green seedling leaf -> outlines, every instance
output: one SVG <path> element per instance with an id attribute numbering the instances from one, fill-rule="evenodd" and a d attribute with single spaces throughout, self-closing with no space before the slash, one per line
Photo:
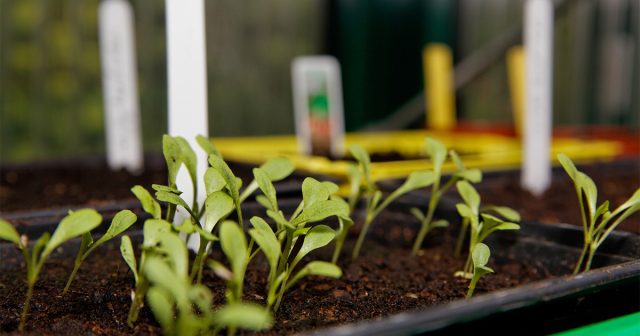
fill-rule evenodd
<path id="1" fill-rule="evenodd" d="M 174 322 L 174 314 L 173 309 L 174 303 L 170 295 L 165 290 L 158 287 L 151 287 L 147 293 L 147 300 L 156 320 L 160 323 L 164 332 L 169 332 L 173 330 Z"/>
<path id="2" fill-rule="evenodd" d="M 181 152 L 181 148 L 179 144 L 176 139 L 168 135 L 163 135 L 162 141 L 163 147 L 163 152 L 167 166 L 168 170 L 168 178 L 170 186 L 175 186 L 178 172 L 182 163 Z"/>
<path id="3" fill-rule="evenodd" d="M 451 159 L 456 167 L 456 170 L 459 171 L 465 171 L 466 169 L 461 159 L 457 153 L 453 150 L 450 150 L 449 153 Z"/>
<path id="4" fill-rule="evenodd" d="M 328 262 L 322 261 L 312 261 L 303 267 L 287 284 L 286 288 L 289 288 L 299 280 L 304 277 L 309 275 L 326 276 L 326 277 L 339 278 L 342 276 L 342 272 L 340 268 L 334 264 Z"/>
<path id="5" fill-rule="evenodd" d="M 515 210 L 511 208 L 503 206 L 485 206 L 487 207 L 483 207 L 483 211 L 490 211 L 495 213 L 507 220 L 509 221 L 518 222 L 521 220 L 520 214 Z"/>
<path id="6" fill-rule="evenodd" d="M 126 230 L 130 227 L 137 221 L 137 217 L 134 213 L 129 210 L 122 210 L 115 215 L 112 221 L 110 226 L 105 234 L 99 239 L 95 243 L 91 244 L 91 248 L 87 251 L 86 255 L 96 247 L 111 239 L 115 237 Z"/>
<path id="7" fill-rule="evenodd" d="M 215 260 L 209 260 L 208 265 L 214 272 L 218 277 L 226 281 L 232 281 L 233 279 L 233 274 L 231 270 L 230 270 L 225 266 L 221 263 Z"/>
<path id="8" fill-rule="evenodd" d="M 278 210 L 276 191 L 267 173 L 260 168 L 254 168 L 253 170 L 254 178 L 260 189 L 269 202 L 267 209 Z"/>
<path id="9" fill-rule="evenodd" d="M 158 236 L 158 240 L 160 244 L 158 247 L 158 251 L 165 254 L 166 259 L 173 268 L 175 274 L 181 277 L 186 277 L 188 274 L 188 253 L 185 244 L 179 236 L 172 232 L 161 232 Z"/>
<path id="10" fill-rule="evenodd" d="M 466 181 L 459 181 L 456 183 L 456 187 L 460 195 L 468 206 L 470 210 L 471 210 L 473 214 L 478 215 L 479 211 L 480 200 L 480 196 L 472 185 Z"/>
<path id="11" fill-rule="evenodd" d="M 259 305 L 247 303 L 232 303 L 224 306 L 215 312 L 213 314 L 213 320 L 221 327 L 226 327 L 231 326 L 256 331 L 267 329 L 273 324 L 273 318 L 269 311 Z"/>
<path id="12" fill-rule="evenodd" d="M 180 148 L 180 156 L 181 160 L 185 165 L 191 178 L 192 182 L 194 186 L 194 193 L 197 194 L 197 183 L 196 185 L 197 177 L 197 158 L 195 153 L 187 140 L 180 136 L 178 136 L 173 139 L 175 139 Z"/>
<path id="13" fill-rule="evenodd" d="M 373 184 L 370 178 L 370 165 L 371 163 L 369 155 L 365 149 L 361 146 L 357 144 L 354 144 L 349 147 L 350 154 L 357 160 L 359 164 L 362 168 L 362 177 L 364 181 L 366 188 L 369 189 L 373 187 Z"/>
<path id="14" fill-rule="evenodd" d="M 561 153 L 556 157 L 570 178 L 575 182 L 575 178 L 576 174 L 578 171 L 577 169 L 571 160 L 565 154 Z"/>
<path id="15" fill-rule="evenodd" d="M 160 201 L 172 204 L 183 207 L 186 210 L 191 213 L 191 209 L 183 199 L 179 196 L 173 193 L 164 191 L 157 191 L 156 194 L 156 198 Z"/>
<path id="16" fill-rule="evenodd" d="M 575 182 L 580 188 L 581 192 L 581 196 L 579 196 L 583 198 L 583 204 L 588 205 L 588 217 L 593 218 L 597 207 L 597 188 L 595 184 L 592 179 L 582 172 L 578 171 L 575 177 Z"/>
<path id="17" fill-rule="evenodd" d="M 213 297 L 210 290 L 206 287 L 200 284 L 196 284 L 189 288 L 188 296 L 190 301 L 195 304 L 195 305 L 201 312 L 205 312 L 204 316 L 210 311 L 212 302 L 213 301 Z"/>
<path id="18" fill-rule="evenodd" d="M 331 192 L 326 188 L 324 184 L 311 177 L 304 178 L 302 185 L 302 190 L 304 205 L 305 209 L 317 202 L 329 199 Z"/>
<path id="19" fill-rule="evenodd" d="M 438 220 L 437 220 L 431 223 L 431 227 L 434 228 L 443 228 L 448 226 L 449 224 L 450 223 L 446 220 L 442 219 Z"/>
<path id="20" fill-rule="evenodd" d="M 215 169 L 210 167 L 206 169 L 204 177 L 204 181 L 206 193 L 208 195 L 214 192 L 220 191 L 226 186 L 226 182 L 220 173 Z"/>
<path id="21" fill-rule="evenodd" d="M 447 150 L 445 146 L 439 141 L 429 137 L 425 139 L 426 150 L 431 159 L 433 163 L 434 171 L 436 176 L 440 176 L 442 166 L 446 158 L 447 154 Z"/>
<path id="22" fill-rule="evenodd" d="M 349 216 L 350 211 L 349 207 L 346 203 L 335 200 L 326 200 L 322 201 L 317 201 L 302 211 L 302 213 L 291 222 L 292 225 L 297 226 L 302 223 L 307 223 L 319 221 L 331 216 L 336 216 L 345 218 Z"/>
<path id="23" fill-rule="evenodd" d="M 268 224 L 262 219 L 258 217 L 253 217 L 249 220 L 255 228 L 248 232 L 258 245 L 265 255 L 269 263 L 270 269 L 277 269 L 278 264 L 281 253 L 280 248 L 280 243 Z"/>
<path id="24" fill-rule="evenodd" d="M 294 225 L 288 221 L 286 219 L 282 213 L 282 211 L 277 211 L 267 210 L 267 215 L 277 223 L 278 225 L 287 227 L 290 229 L 295 229 Z"/>
<path id="25" fill-rule="evenodd" d="M 121 241 L 120 248 L 121 254 L 124 260 L 131 270 L 134 276 L 135 282 L 138 283 L 138 278 L 137 263 L 132 244 L 131 239 L 126 235 L 121 237 Z"/>
<path id="26" fill-rule="evenodd" d="M 0 239 L 6 240 L 11 242 L 17 245 L 21 246 L 20 236 L 13 226 L 8 222 L 4 220 L 0 219 Z"/>
<path id="27" fill-rule="evenodd" d="M 228 195 L 225 192 L 220 191 L 212 193 L 208 196 L 205 202 L 205 211 L 204 216 L 203 229 L 208 232 L 212 232 L 212 231 L 215 226 L 220 220 L 228 215 L 235 207 L 233 199 Z"/>
<path id="28" fill-rule="evenodd" d="M 180 278 L 174 271 L 162 258 L 152 255 L 148 257 L 143 265 L 145 276 L 153 283 L 170 293 L 177 301 L 184 300 L 189 296 L 183 284 L 187 279 Z"/>
<path id="29" fill-rule="evenodd" d="M 472 259 L 475 267 L 483 267 L 487 264 L 490 257 L 490 250 L 488 246 L 482 243 L 479 243 L 475 245 L 475 246 L 472 253 Z"/>
<path id="30" fill-rule="evenodd" d="M 231 265 L 231 269 L 234 275 L 234 280 L 237 283 L 241 282 L 244 276 L 244 271 L 247 264 L 247 244 L 245 235 L 238 225 L 238 224 L 232 221 L 226 221 L 221 224 L 220 231 L 220 243 L 223 251 L 229 260 Z"/>
<path id="31" fill-rule="evenodd" d="M 323 181 L 321 182 L 328 192 L 332 195 L 338 192 L 339 190 L 339 186 L 336 184 L 332 182 L 327 181 Z"/>
<path id="32" fill-rule="evenodd" d="M 256 202 L 266 209 L 270 210 L 274 210 L 272 209 L 271 208 L 271 204 L 269 200 L 266 196 L 262 195 L 257 195 L 256 198 Z"/>
<path id="33" fill-rule="evenodd" d="M 145 212 L 149 213 L 153 218 L 157 219 L 161 219 L 161 209 L 159 204 L 145 188 L 139 185 L 135 185 L 131 190 L 132 192 L 140 202 Z"/>
<path id="34" fill-rule="evenodd" d="M 454 174 L 454 176 L 460 179 L 466 180 L 473 183 L 477 183 L 481 182 L 482 178 L 482 172 L 478 169 L 469 169 L 467 170 L 459 171 Z"/>
<path id="35" fill-rule="evenodd" d="M 292 263 L 293 267 L 309 253 L 312 251 L 325 246 L 329 244 L 335 237 L 335 232 L 329 227 L 325 225 L 317 225 L 310 229 L 306 234 L 302 245 L 293 262 Z"/>
<path id="36" fill-rule="evenodd" d="M 164 185 L 156 184 L 152 184 L 152 189 L 156 191 L 163 191 L 171 193 L 178 195 L 181 195 L 182 193 L 183 192 L 174 187 Z"/>
<path id="37" fill-rule="evenodd" d="M 419 221 L 423 221 L 425 218 L 424 214 L 420 210 L 420 209 L 414 207 L 410 209 L 410 213 L 414 215 Z"/>
<path id="38" fill-rule="evenodd" d="M 102 220 L 102 217 L 99 213 L 92 209 L 84 209 L 72 212 L 61 221 L 54 232 L 51 238 L 44 249 L 43 254 L 45 256 L 49 255 L 52 251 L 63 243 L 69 240 L 82 235 L 85 233 L 89 232 L 101 224 Z"/>
<path id="39" fill-rule="evenodd" d="M 187 234 L 191 234 L 195 232 L 196 232 L 196 225 L 193 223 L 193 219 L 190 217 L 186 217 L 180 225 L 174 227 L 179 232 Z"/>
<path id="40" fill-rule="evenodd" d="M 477 217 L 477 216 L 470 207 L 466 204 L 462 203 L 458 203 L 457 205 L 456 203 L 456 208 L 461 217 L 471 219 Z"/>
<path id="41" fill-rule="evenodd" d="M 171 231 L 172 224 L 164 220 L 158 219 L 149 219 L 144 222 L 143 228 L 143 234 L 144 238 L 143 247 L 146 248 L 157 246 L 158 242 L 158 236 L 162 233 Z"/>
<path id="42" fill-rule="evenodd" d="M 202 135 L 197 135 L 195 139 L 199 146 L 204 150 L 207 155 L 212 155 L 221 156 L 219 152 L 213 143 L 210 139 Z"/>
<path id="43" fill-rule="evenodd" d="M 269 160 L 259 167 L 266 175 L 270 181 L 274 182 L 282 180 L 290 175 L 295 170 L 295 166 L 293 164 L 288 158 L 282 157 L 276 157 Z"/>
<path id="44" fill-rule="evenodd" d="M 397 194 L 401 195 L 410 191 L 421 188 L 426 187 L 434 183 L 436 177 L 432 171 L 421 171 L 417 172 L 412 172 L 405 181 L 393 194 Z"/>

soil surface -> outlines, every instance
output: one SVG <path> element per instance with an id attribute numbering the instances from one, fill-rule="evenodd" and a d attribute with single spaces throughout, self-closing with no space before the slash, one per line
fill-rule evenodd
<path id="1" fill-rule="evenodd" d="M 415 231 L 399 226 L 389 230 L 379 224 L 365 243 L 362 257 L 352 262 L 345 255 L 340 263 L 344 273 L 341 279 L 313 277 L 303 279 L 288 292 L 276 317 L 275 327 L 264 334 L 275 335 L 288 334 L 385 316 L 399 312 L 421 308 L 464 298 L 469 281 L 453 276 L 454 271 L 461 270 L 464 260 L 452 257 L 453 236 L 444 229 L 428 237 L 422 254 L 417 257 L 410 256 L 410 243 Z M 72 259 L 54 255 L 45 265 L 36 287 L 25 334 L 30 335 L 94 334 L 101 335 L 153 335 L 161 332 L 148 308 L 143 309 L 138 323 L 131 329 L 125 324 L 130 302 L 130 292 L 133 286 L 132 275 L 121 258 L 117 246 L 109 245 L 96 252 L 84 263 L 69 293 L 64 297 L 60 294 L 72 266 Z M 0 267 L 0 333 L 17 334 L 16 330 L 26 289 L 20 254 L 16 251 L 3 256 L 4 265 Z M 481 279 L 476 290 L 477 295 L 494 290 L 511 287 L 552 276 L 535 262 L 516 261 L 496 251 L 489 264 L 496 272 Z M 245 300 L 264 303 L 268 267 L 260 254 L 250 265 L 245 282 Z M 224 296 L 224 284 L 208 269 L 203 281 L 213 292 L 217 304 L 222 304 Z M 327 259 L 332 252 L 332 247 L 315 254 L 318 259 Z M 354 236 L 345 245 L 344 255 L 350 252 Z M 221 259 L 215 252 L 212 258 Z M 382 241 L 380 232 L 386 236 Z"/>
<path id="2" fill-rule="evenodd" d="M 130 189 L 136 185 L 141 185 L 151 191 L 151 184 L 167 184 L 167 175 L 164 159 L 157 154 L 146 158 L 146 166 L 140 174 L 132 174 L 125 170 L 110 171 L 103 160 L 95 158 L 91 159 L 36 163 L 25 165 L 0 167 L 0 215 L 10 213 L 49 209 L 62 209 L 64 214 L 68 208 L 83 206 L 98 208 L 106 207 L 120 203 L 138 204 Z M 299 192 L 303 177 L 295 173 L 290 178 L 274 183 L 282 193 Z M 234 173 L 243 180 L 245 186 L 253 179 L 252 170 L 253 166 L 241 163 L 229 162 L 230 167 Z"/>
<path id="3" fill-rule="evenodd" d="M 498 174 L 487 174 L 478 187 L 483 204 L 492 204 L 509 206 L 519 211 L 524 220 L 536 221 L 544 223 L 566 223 L 578 225 L 583 225 L 577 197 L 572 181 L 562 169 L 554 170 L 552 182 L 548 190 L 540 196 L 536 196 L 525 190 L 520 186 L 519 175 L 514 173 Z M 606 200 L 610 200 L 610 210 L 614 209 L 625 202 L 640 186 L 640 158 L 626 161 L 610 163 L 601 163 L 590 165 L 578 166 L 579 170 L 584 172 L 594 180 L 598 190 L 598 206 Z M 636 213 L 621 223 L 617 229 L 640 233 L 640 213 Z"/>

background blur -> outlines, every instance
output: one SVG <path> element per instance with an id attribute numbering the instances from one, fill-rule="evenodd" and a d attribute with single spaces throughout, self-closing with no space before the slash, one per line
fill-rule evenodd
<path id="1" fill-rule="evenodd" d="M 522 0 L 270 0 L 206 0 L 210 134 L 214 136 L 232 136 L 294 133 L 289 62 L 298 55 L 333 53 L 342 63 L 347 130 L 358 130 L 396 112 L 422 91 L 421 48 L 427 42 L 444 42 L 452 47 L 457 63 L 500 36 L 518 31 L 522 24 Z M 97 25 L 97 0 L 0 0 L 0 160 L 4 163 L 104 152 L 103 107 Z M 639 129 L 640 108 L 640 0 L 565 0 L 563 9 L 556 13 L 555 42 L 554 121 L 556 125 L 614 124 Z M 156 0 L 134 0 L 140 97 L 145 150 L 158 150 L 167 126 L 165 18 L 164 2 Z M 505 61 L 503 56 L 457 92 L 458 116 L 464 120 L 507 123 L 512 119 Z M 423 118 L 409 125 L 415 127 L 425 125 Z"/>

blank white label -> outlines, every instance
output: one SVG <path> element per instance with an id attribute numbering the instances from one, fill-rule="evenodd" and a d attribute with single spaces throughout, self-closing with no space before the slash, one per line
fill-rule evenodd
<path id="1" fill-rule="evenodd" d="M 99 10 L 99 38 L 101 57 L 105 115 L 105 127 L 107 147 L 107 160 L 110 168 L 115 169 L 125 168 L 132 172 L 140 172 L 143 167 L 142 144 L 141 138 L 135 48 L 135 43 L 133 25 L 133 11 L 129 2 L 122 0 L 105 0 L 100 3 Z"/>

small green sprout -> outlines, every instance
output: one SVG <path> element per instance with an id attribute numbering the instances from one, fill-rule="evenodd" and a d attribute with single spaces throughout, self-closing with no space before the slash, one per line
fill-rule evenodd
<path id="1" fill-rule="evenodd" d="M 397 198 L 413 190 L 429 186 L 435 181 L 435 176 L 433 172 L 429 171 L 420 171 L 411 173 L 400 187 L 383 199 L 383 195 L 371 178 L 370 163 L 370 158 L 365 149 L 358 145 L 351 145 L 350 150 L 353 157 L 357 160 L 359 168 L 359 173 L 352 169 L 352 195 L 350 199 L 350 204 L 353 208 L 356 202 L 363 196 L 366 200 L 366 217 L 352 254 L 353 259 L 358 257 L 365 237 L 371 224 L 382 211 Z M 354 196 L 353 191 L 357 191 L 353 187 L 353 180 L 358 178 L 360 187 Z"/>
<path id="2" fill-rule="evenodd" d="M 82 263 L 97 247 L 114 238 L 132 226 L 137 220 L 137 216 L 132 212 L 128 210 L 122 210 L 115 215 L 106 233 L 96 241 L 93 241 L 90 231 L 81 236 L 83 237 L 74 263 L 74 267 L 70 275 L 63 291 L 63 295 L 67 292 L 74 278 Z"/>
<path id="3" fill-rule="evenodd" d="M 147 219 L 143 226 L 143 241 L 142 250 L 139 264 L 136 260 L 133 245 L 129 236 L 122 235 L 120 249 L 123 258 L 131 270 L 133 274 L 135 282 L 135 289 L 132 294 L 132 304 L 130 308 L 127 321 L 130 326 L 137 320 L 139 312 L 149 289 L 149 281 L 144 273 L 146 261 L 154 254 L 159 242 L 159 237 L 163 232 L 172 232 L 172 224 L 162 219 Z"/>
<path id="4" fill-rule="evenodd" d="M 447 157 L 447 149 L 442 143 L 432 138 L 427 137 L 425 141 L 426 150 L 432 162 L 433 166 L 434 181 L 431 188 L 431 193 L 428 206 L 426 213 L 422 213 L 419 209 L 415 208 L 411 209 L 412 214 L 422 223 L 412 249 L 412 254 L 416 256 L 427 234 L 435 228 L 445 227 L 449 224 L 445 219 L 434 220 L 435 211 L 443 194 L 452 186 L 457 182 L 463 180 L 475 183 L 481 182 L 482 174 L 480 170 L 476 169 L 466 169 L 458 155 L 452 150 L 448 152 L 451 159 L 456 167 L 456 171 L 446 183 L 441 186 L 441 181 L 442 167 Z"/>
<path id="5" fill-rule="evenodd" d="M 147 298 L 150 308 L 161 325 L 165 334 L 172 335 L 189 335 L 214 334 L 226 327 L 229 334 L 234 334 L 237 327 L 255 330 L 261 330 L 269 327 L 272 322 L 272 318 L 268 310 L 254 304 L 249 304 L 238 301 L 225 306 L 215 312 L 212 307 L 212 295 L 209 289 L 199 284 L 193 284 L 188 273 L 188 253 L 185 244 L 174 232 L 162 232 L 157 235 L 158 244 L 154 254 L 149 256 L 144 266 L 144 271 L 150 282 Z M 233 228 L 232 222 L 224 222 L 222 228 Z"/>
<path id="6" fill-rule="evenodd" d="M 235 210 L 242 228 L 242 214 L 240 206 L 258 187 L 258 181 L 254 180 L 242 190 L 242 181 L 236 177 L 211 143 L 205 137 L 199 136 L 195 139 L 202 149 L 209 154 L 208 160 L 210 167 L 206 169 L 203 179 L 206 193 L 206 198 L 203 205 L 199 207 L 195 200 L 190 204 L 181 197 L 182 192 L 177 189 L 176 177 L 183 164 L 187 169 L 195 186 L 197 179 L 195 172 L 196 158 L 188 144 L 183 138 L 164 135 L 163 140 L 163 150 L 169 173 L 168 185 L 153 185 L 155 197 L 142 186 L 136 186 L 131 190 L 139 200 L 144 210 L 152 216 L 154 220 L 145 222 L 144 228 L 158 227 L 163 231 L 172 231 L 190 235 L 197 235 L 200 243 L 195 259 L 191 265 L 190 278 L 197 283 L 201 282 L 207 251 L 218 238 L 214 233 L 218 225 L 223 222 Z M 155 254 L 157 241 L 148 237 L 148 233 L 153 235 L 153 229 L 145 230 L 145 242 L 138 266 L 129 237 L 123 238 L 121 246 L 123 257 L 132 270 L 136 283 L 133 300 L 128 319 L 130 325 L 136 320 L 148 289 L 149 283 L 144 274 L 146 256 Z M 284 179 L 293 172 L 294 166 L 287 158 L 274 158 L 263 164 L 260 168 L 264 178 L 270 183 Z M 242 278 L 228 284 L 233 298 L 239 299 L 242 294 Z M 174 223 L 176 210 L 185 211 L 189 214 L 181 223 Z M 163 216 L 159 201 L 167 203 L 167 213 Z M 244 271 L 240 272 L 236 269 L 233 274 L 244 277 Z M 245 268 L 250 259 L 245 257 L 243 261 Z M 250 253 L 253 242 L 245 249 Z M 229 247 L 229 243 L 223 243 L 223 250 Z"/>
<path id="7" fill-rule="evenodd" d="M 229 261 L 231 269 L 231 271 L 219 262 L 211 260 L 208 265 L 213 269 L 215 273 L 227 282 L 227 302 L 232 303 L 240 302 L 242 298 L 244 278 L 249 259 L 248 247 L 244 231 L 240 228 L 238 224 L 232 221 L 226 221 L 221 224 L 219 234 L 221 247 L 223 252 Z"/>
<path id="8" fill-rule="evenodd" d="M 92 209 L 81 209 L 83 210 L 72 211 L 60 222 L 52 235 L 45 233 L 38 239 L 32 249 L 29 250 L 27 236 L 20 236 L 12 225 L 4 220 L 0 220 L 0 239 L 6 240 L 16 244 L 23 254 L 27 271 L 27 283 L 28 287 L 25 301 L 23 307 L 18 330 L 23 332 L 30 305 L 34 287 L 38 277 L 39 273 L 47 258 L 55 249 L 65 242 L 77 237 L 82 236 L 89 232 L 101 224 L 102 216 Z"/>
<path id="9" fill-rule="evenodd" d="M 473 275 L 470 282 L 466 296 L 466 298 L 470 298 L 472 296 L 478 281 L 483 275 L 495 272 L 490 268 L 486 266 L 490 257 L 490 250 L 488 246 L 482 243 L 479 243 L 474 246 L 472 253 L 473 267 Z"/>
<path id="10" fill-rule="evenodd" d="M 473 186 L 466 181 L 457 181 L 456 187 L 464 202 L 455 205 L 463 220 L 463 225 L 461 230 L 466 231 L 468 227 L 470 229 L 469 248 L 469 252 L 463 272 L 467 275 L 471 274 L 473 270 L 473 265 L 472 260 L 473 254 L 473 250 L 477 244 L 482 243 L 491 233 L 501 230 L 516 230 L 521 227 L 517 224 L 511 221 L 520 221 L 520 216 L 515 210 L 505 207 L 494 207 L 480 208 L 481 198 Z M 487 212 L 493 212 L 499 216 L 493 215 Z"/>
<path id="11" fill-rule="evenodd" d="M 267 207 L 267 214 L 276 224 L 275 231 L 262 218 L 255 216 L 250 219 L 253 228 L 249 231 L 252 241 L 256 242 L 266 257 L 270 268 L 268 286 L 267 304 L 270 309 L 277 311 L 287 290 L 301 278 L 308 275 L 318 275 L 338 278 L 342 274 L 340 268 L 334 264 L 322 261 L 311 261 L 294 274 L 296 267 L 304 257 L 312 251 L 328 245 L 336 236 L 336 232 L 326 225 L 317 225 L 309 227 L 311 223 L 322 221 L 331 216 L 348 219 L 349 207 L 346 202 L 332 195 L 338 190 L 337 185 L 329 182 L 320 182 L 312 178 L 306 178 L 302 184 L 303 200 L 288 220 L 278 207 L 275 189 L 261 168 L 255 168 L 254 173 L 257 182 L 264 195 L 261 202 Z"/>
<path id="12" fill-rule="evenodd" d="M 558 159 L 566 172 L 573 181 L 581 211 L 584 236 L 584 242 L 582 251 L 578 261 L 575 266 L 573 274 L 589 271 L 594 255 L 599 247 L 619 224 L 634 213 L 640 210 L 640 188 L 638 188 L 630 198 L 612 212 L 609 209 L 609 202 L 605 201 L 599 206 L 597 206 L 597 187 L 591 178 L 584 173 L 579 171 L 568 157 L 563 154 L 559 154 Z"/>

